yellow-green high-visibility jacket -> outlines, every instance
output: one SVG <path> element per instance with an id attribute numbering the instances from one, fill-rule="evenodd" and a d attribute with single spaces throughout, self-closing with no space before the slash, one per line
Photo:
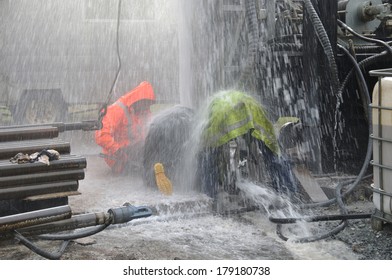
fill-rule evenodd
<path id="1" fill-rule="evenodd" d="M 207 124 L 203 131 L 203 135 L 204 145 L 208 147 L 218 147 L 236 138 L 245 134 L 251 129 L 251 136 L 264 142 L 267 147 L 276 154 L 280 152 L 274 130 L 274 126 L 267 117 L 266 113 L 262 106 L 252 97 L 242 92 L 236 91 L 228 91 L 216 94 L 213 98 L 208 108 L 208 117 Z"/>

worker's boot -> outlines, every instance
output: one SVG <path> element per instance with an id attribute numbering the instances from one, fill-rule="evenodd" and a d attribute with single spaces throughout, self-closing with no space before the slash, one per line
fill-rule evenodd
<path id="1" fill-rule="evenodd" d="M 171 195 L 173 190 L 171 181 L 168 179 L 164 172 L 164 168 L 162 164 L 160 163 L 156 163 L 154 166 L 155 177 L 157 186 L 160 191 L 164 194 L 167 195 Z"/>

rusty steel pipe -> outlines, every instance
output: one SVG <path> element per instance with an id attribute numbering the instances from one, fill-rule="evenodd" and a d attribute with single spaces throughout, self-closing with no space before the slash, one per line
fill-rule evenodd
<path id="1" fill-rule="evenodd" d="M 39 210 L 18 214 L 2 217 L 0 217 L 0 237 L 2 233 L 10 232 L 14 230 L 36 225 L 48 223 L 66 219 L 70 218 L 72 214 L 71 209 L 69 205 L 64 205 L 66 206 L 61 206 Z"/>
<path id="2" fill-rule="evenodd" d="M 91 213 L 76 215 L 71 217 L 71 218 L 59 221 L 52 222 L 44 224 L 36 225 L 19 229 L 18 232 L 24 235 L 38 235 L 50 233 L 60 232 L 78 229 L 91 227 L 105 224 L 109 222 L 111 218 L 110 213 L 99 212 L 97 213 Z"/>

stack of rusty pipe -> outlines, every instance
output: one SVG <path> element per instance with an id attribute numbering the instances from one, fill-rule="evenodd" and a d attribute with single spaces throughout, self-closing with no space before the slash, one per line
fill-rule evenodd
<path id="1" fill-rule="evenodd" d="M 78 194 L 79 180 L 84 179 L 84 169 L 88 165 L 84 157 L 71 154 L 70 143 L 56 138 L 60 135 L 58 127 L 49 125 L 48 126 L 38 125 L 40 126 L 8 127 L 0 127 L 0 217 L 7 215 L 48 208 L 55 206 L 60 206 L 68 203 L 68 196 Z M 54 149 L 60 153 L 60 158 L 56 160 L 50 161 L 49 165 L 39 162 L 29 162 L 20 164 L 11 162 L 9 159 L 19 153 L 30 154 L 44 150 L 45 149 Z"/>

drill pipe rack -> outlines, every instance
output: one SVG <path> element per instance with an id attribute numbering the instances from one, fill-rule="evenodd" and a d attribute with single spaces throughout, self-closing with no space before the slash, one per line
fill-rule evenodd
<path id="1" fill-rule="evenodd" d="M 83 180 L 85 175 L 83 169 L 87 167 L 87 162 L 84 157 L 71 154 L 70 142 L 57 139 L 59 133 L 72 130 L 92 130 L 97 128 L 97 121 L 82 121 L 84 122 L 66 123 L 36 124 L 30 125 L 0 126 L 0 216 L 9 215 L 56 206 L 63 205 L 68 203 L 68 196 L 80 194 L 78 191 L 79 185 L 79 180 Z M 21 164 L 9 160 L 19 154 L 27 157 L 31 154 L 43 151 L 49 149 L 55 150 L 60 154 L 60 158 L 52 161 L 48 165 L 41 163 L 34 163 L 28 162 Z"/>

